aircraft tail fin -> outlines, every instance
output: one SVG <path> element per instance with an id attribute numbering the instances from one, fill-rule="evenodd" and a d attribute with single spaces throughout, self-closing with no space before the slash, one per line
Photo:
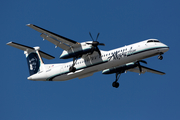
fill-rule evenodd
<path id="1" fill-rule="evenodd" d="M 53 59 L 54 57 L 44 52 L 40 51 L 40 47 L 31 47 L 20 44 L 14 42 L 10 42 L 8 43 L 7 44 L 7 45 L 17 48 L 24 51 L 24 53 L 26 56 L 27 61 L 30 75 L 36 74 L 38 72 L 43 70 L 44 68 L 45 70 L 43 59 L 42 61 L 41 55 L 44 58 L 49 59 Z"/>

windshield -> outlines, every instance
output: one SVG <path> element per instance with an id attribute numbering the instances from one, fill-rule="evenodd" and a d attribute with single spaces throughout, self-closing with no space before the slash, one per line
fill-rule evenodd
<path id="1" fill-rule="evenodd" d="M 152 40 L 148 40 L 147 43 L 152 42 L 161 42 L 159 40 L 155 40 L 151 39 Z"/>

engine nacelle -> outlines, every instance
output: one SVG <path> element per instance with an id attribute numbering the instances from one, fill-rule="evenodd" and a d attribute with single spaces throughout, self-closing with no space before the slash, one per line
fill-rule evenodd
<path id="1" fill-rule="evenodd" d="M 60 58 L 61 59 L 67 59 L 71 58 L 80 57 L 85 54 L 90 53 L 92 48 L 92 45 L 89 45 L 84 42 L 76 45 L 75 45 L 67 50 L 64 50 L 61 55 Z"/>
<path id="2" fill-rule="evenodd" d="M 104 70 L 103 69 L 102 74 L 110 74 L 116 73 L 120 72 L 118 73 L 123 73 L 127 70 L 138 66 L 136 64 L 132 62 L 133 63 L 129 63 L 127 64 L 122 66 L 116 67 L 109 69 Z"/>

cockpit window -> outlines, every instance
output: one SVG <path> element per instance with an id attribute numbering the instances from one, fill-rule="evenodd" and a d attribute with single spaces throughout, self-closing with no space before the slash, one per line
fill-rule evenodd
<path id="1" fill-rule="evenodd" d="M 154 42 L 159 42 L 161 41 L 155 40 L 148 40 L 147 43 Z"/>
<path id="2" fill-rule="evenodd" d="M 159 42 L 161 41 L 155 40 L 153 41 L 155 42 Z"/>
<path id="3" fill-rule="evenodd" d="M 147 43 L 153 42 L 153 40 L 148 40 Z"/>

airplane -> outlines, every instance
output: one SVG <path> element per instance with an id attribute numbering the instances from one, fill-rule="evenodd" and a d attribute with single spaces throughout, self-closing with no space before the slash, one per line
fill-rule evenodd
<path id="1" fill-rule="evenodd" d="M 7 43 L 7 45 L 23 50 L 27 60 L 30 76 L 26 79 L 36 81 L 64 81 L 76 78 L 80 79 L 91 76 L 96 72 L 102 71 L 102 74 L 115 74 L 116 79 L 112 84 L 113 87 L 118 88 L 120 83 L 118 81 L 122 73 L 126 73 L 127 71 L 134 72 L 141 74 L 148 72 L 154 73 L 156 74 L 163 75 L 166 73 L 146 67 L 140 64 L 141 63 L 148 64 L 144 59 L 158 55 L 158 59 L 161 60 L 163 59 L 163 54 L 169 50 L 169 47 L 161 42 L 157 39 L 149 39 L 122 47 L 107 51 L 100 50 L 98 47 L 99 45 L 104 46 L 106 45 L 103 43 L 99 43 L 97 40 L 100 34 L 98 33 L 95 41 L 89 32 L 91 39 L 94 41 L 88 41 L 80 43 L 73 40 L 54 33 L 32 24 L 27 24 L 27 26 L 41 33 L 41 37 L 47 40 L 52 43 L 57 47 L 62 48 L 64 50 L 60 56 L 60 59 L 66 59 L 73 58 L 73 61 L 65 63 L 51 64 L 44 64 L 42 57 L 50 60 L 56 58 L 40 50 L 40 47 L 31 47 L 23 45 L 18 43 L 12 42 Z"/>

